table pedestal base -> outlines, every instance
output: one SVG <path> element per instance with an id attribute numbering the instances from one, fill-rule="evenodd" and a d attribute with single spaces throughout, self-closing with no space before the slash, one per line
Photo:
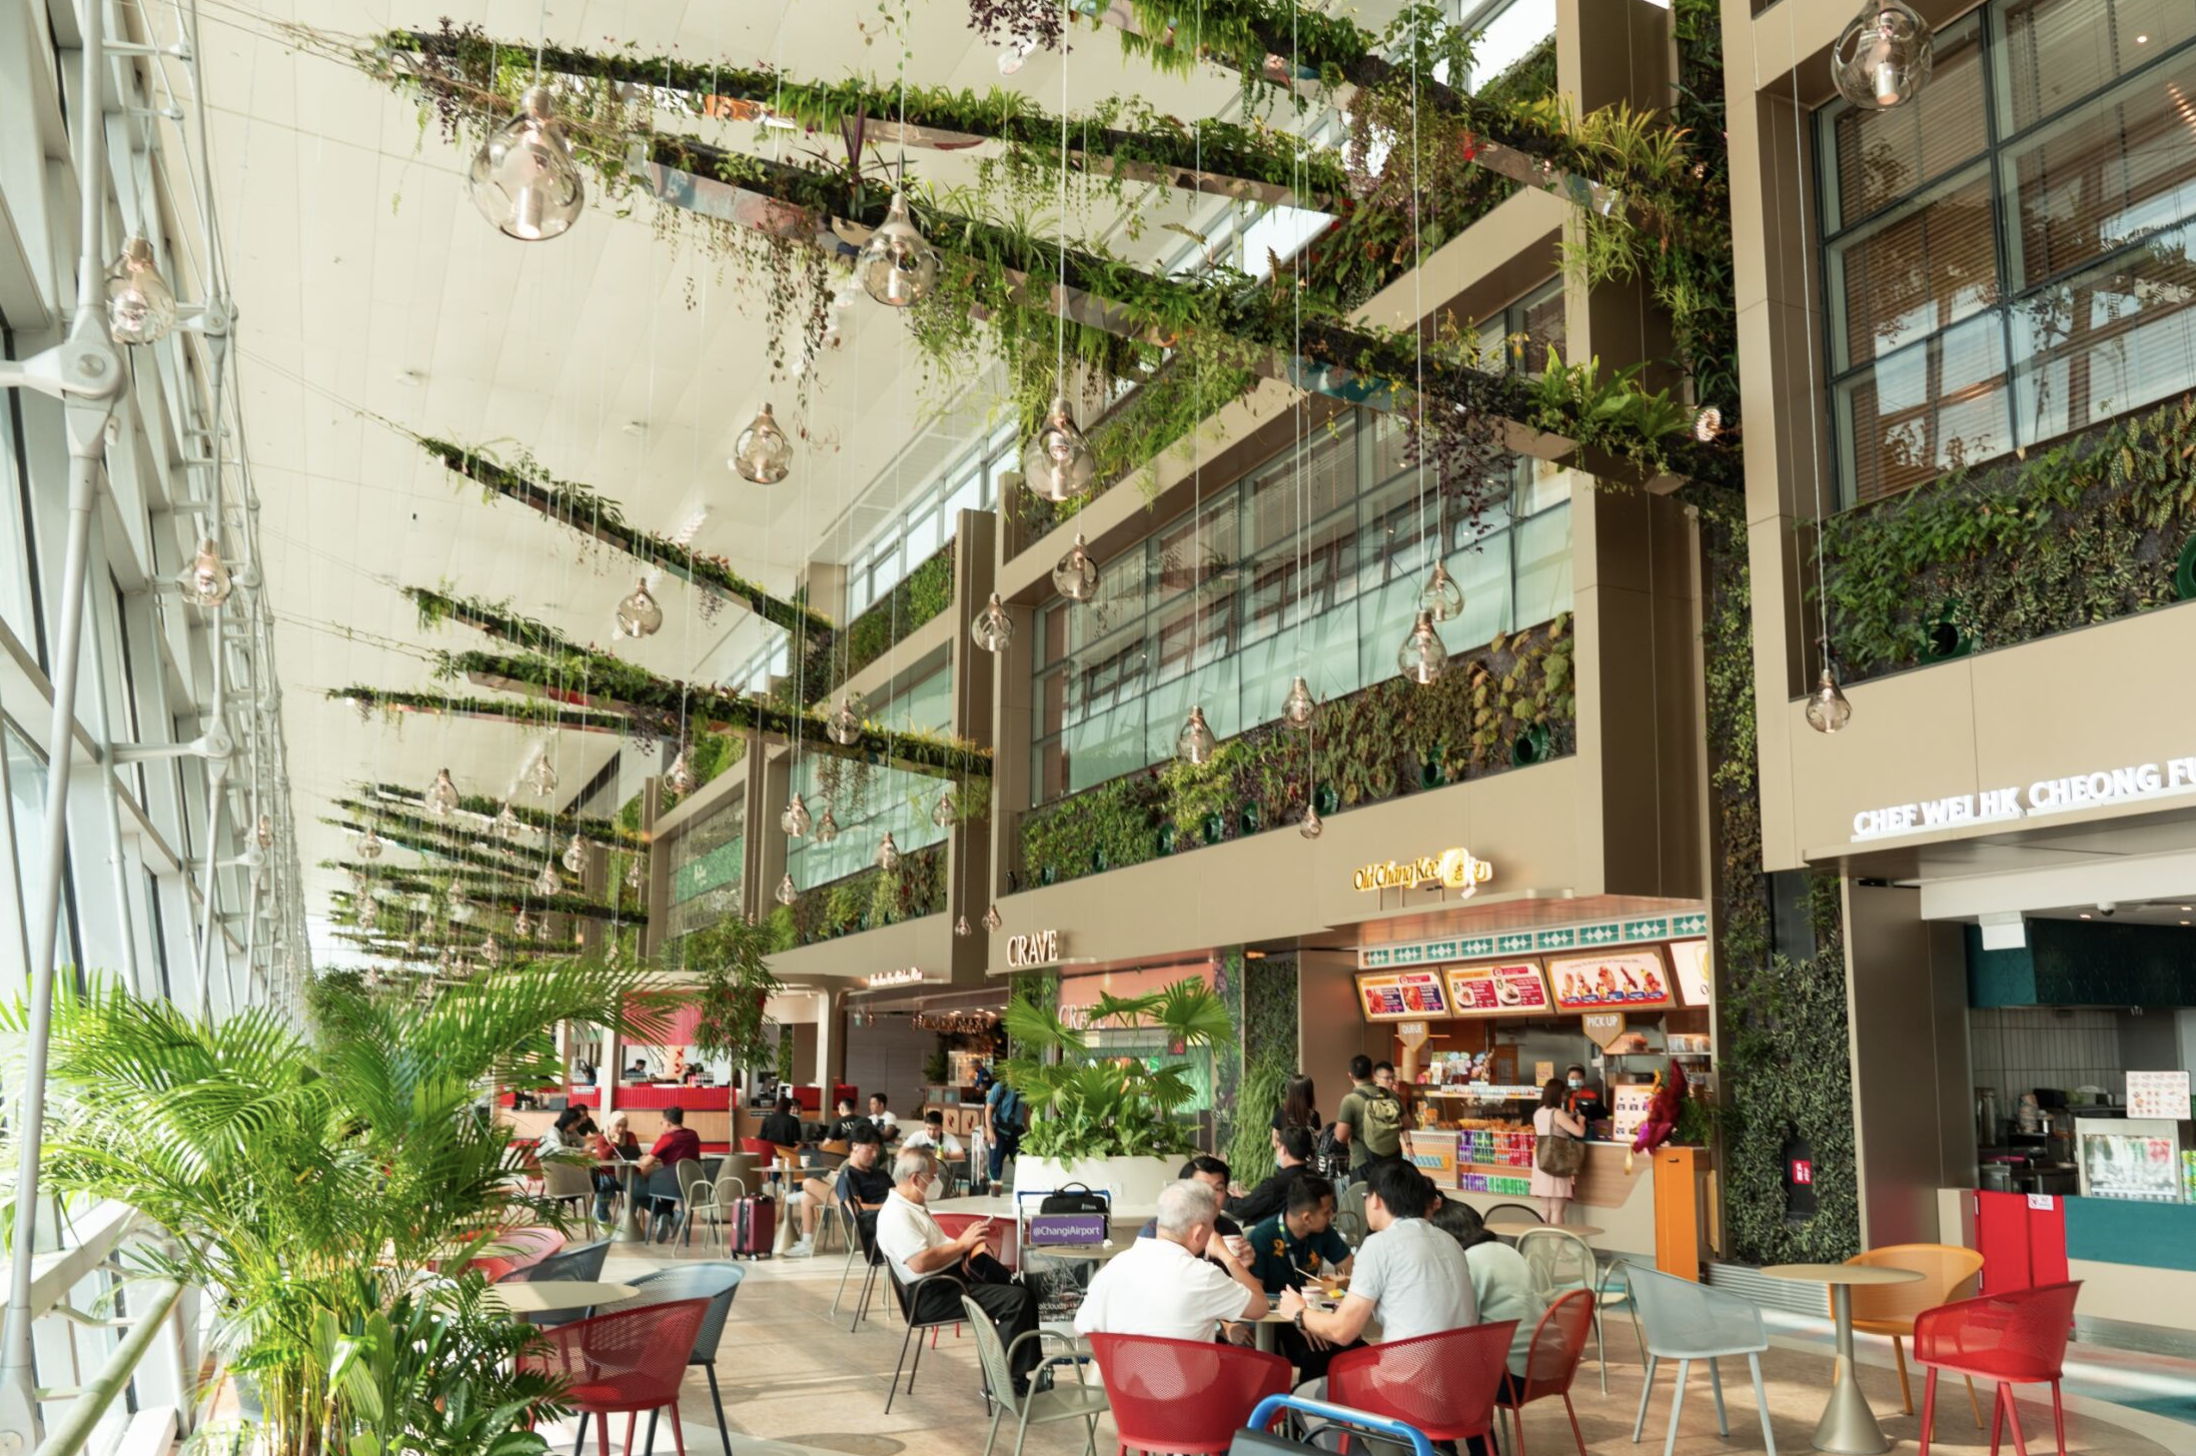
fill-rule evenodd
<path id="1" fill-rule="evenodd" d="M 1861 1391 L 1855 1366 L 1850 1287 L 1843 1285 L 1832 1286 L 1836 1332 L 1837 1370 L 1829 1400 L 1814 1432 L 1814 1449 L 1843 1456 L 1878 1456 L 1893 1449 Z"/>

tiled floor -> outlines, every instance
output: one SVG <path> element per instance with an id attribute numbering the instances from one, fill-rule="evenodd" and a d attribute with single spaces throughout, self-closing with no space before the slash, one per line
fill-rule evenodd
<path id="1" fill-rule="evenodd" d="M 901 1393 L 885 1416 L 886 1386 L 903 1337 L 894 1315 L 876 1308 L 859 1333 L 848 1332 L 848 1310 L 828 1316 L 843 1260 L 833 1253 L 811 1260 L 752 1261 L 731 1312 L 719 1360 L 719 1378 L 737 1456 L 789 1456 L 776 1443 L 847 1456 L 926 1456 L 982 1452 L 986 1429 L 972 1344 L 945 1331 L 935 1351 L 926 1351 L 914 1391 Z M 2067 1450 L 2089 1456 L 2179 1456 L 2196 1450 L 2196 1427 L 2155 1412 L 2108 1404 L 2120 1364 L 2107 1352 L 2081 1351 L 2087 1378 L 2069 1382 Z M 1628 1323 L 1612 1324 L 1608 1396 L 1602 1396 L 1592 1346 L 1573 1395 L 1589 1452 L 1653 1454 L 1667 1431 L 1672 1383 L 1667 1367 L 1657 1383 L 1641 1444 L 1630 1442 L 1642 1368 Z M 1792 1456 L 1807 1452 L 1831 1371 L 1826 1328 L 1780 1316 L 1776 1344 L 1764 1361 L 1776 1446 Z M 1731 1436 L 1718 1437 L 1705 1377 L 1696 1371 L 1675 1448 L 1686 1456 L 1763 1450 L 1760 1428 L 1742 1363 L 1725 1373 Z M 1898 1451 L 1917 1448 L 1919 1417 L 1902 1414 L 1887 1341 L 1863 1350 L 1861 1380 Z M 1934 1449 L 1955 1456 L 1989 1451 L 1988 1433 L 1978 1429 L 1956 1382 L 1942 1392 Z M 720 1448 L 706 1385 L 697 1370 L 690 1375 L 681 1411 L 689 1452 L 710 1456 Z M 1525 1422 L 1526 1452 L 1558 1455 L 1575 1450 L 1559 1401 L 1531 1407 Z M 1032 1456 L 1074 1456 L 1083 1449 L 1081 1426 L 1064 1424 L 1032 1430 L 1025 1450 Z M 2146 1356 L 2122 1397 L 2143 1404 L 2143 1382 L 2196 1383 L 2196 1368 L 2167 1369 Z M 2049 1405 L 2024 1399 L 2020 1409 L 2031 1452 L 2052 1450 Z M 641 1274 L 665 1259 L 621 1244 L 603 1275 L 615 1281 Z M 1114 1450 L 1111 1424 L 1102 1420 L 1098 1435 L 1101 1456 Z M 657 1434 L 656 1450 L 669 1453 L 673 1445 L 667 1423 Z M 614 1422 L 610 1450 L 623 1451 L 623 1422 Z M 560 1440 L 568 1452 L 575 1427 L 566 1422 Z M 998 1452 L 1013 1450 L 1011 1421 Z"/>

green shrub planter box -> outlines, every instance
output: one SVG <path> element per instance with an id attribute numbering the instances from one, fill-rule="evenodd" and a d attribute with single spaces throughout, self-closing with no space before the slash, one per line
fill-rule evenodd
<path id="1" fill-rule="evenodd" d="M 1510 756 L 1513 766 L 1523 767 L 1541 763 L 1549 757 L 1551 746 L 1550 733 L 1545 725 L 1534 724 L 1526 728 L 1512 742 Z"/>

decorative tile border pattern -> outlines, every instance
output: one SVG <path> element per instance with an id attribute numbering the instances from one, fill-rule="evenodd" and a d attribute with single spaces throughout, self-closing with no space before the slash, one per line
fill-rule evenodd
<path id="1" fill-rule="evenodd" d="M 1684 913 L 1627 920 L 1533 929 L 1474 937 L 1451 937 L 1428 941 L 1361 947 L 1358 954 L 1359 969 L 1382 969 L 1551 951 L 1654 942 L 1703 936 L 1709 932 L 1706 913 Z"/>

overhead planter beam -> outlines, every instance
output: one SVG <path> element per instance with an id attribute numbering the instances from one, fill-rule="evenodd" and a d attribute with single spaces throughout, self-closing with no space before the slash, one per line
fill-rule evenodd
<path id="1" fill-rule="evenodd" d="M 486 826 L 473 833 L 460 833 L 422 815 L 409 815 L 387 804 L 340 797 L 332 803 L 352 817 L 343 821 L 327 817 L 323 821 L 360 834 L 370 822 L 380 838 L 400 847 L 500 872 L 521 880 L 533 877 L 550 854 L 545 850 L 524 851 L 498 846 Z M 485 852 L 471 847 L 474 840 L 485 841 L 494 847 Z"/>
<path id="2" fill-rule="evenodd" d="M 598 816 L 566 814 L 560 815 L 484 795 L 461 794 L 457 812 L 494 819 L 506 808 L 526 827 L 562 840 L 576 832 L 587 841 L 618 850 L 635 851 L 645 846 L 638 832 L 625 829 L 611 819 Z M 402 785 L 384 784 L 358 785 L 359 791 L 424 811 L 424 793 Z"/>
<path id="3" fill-rule="evenodd" d="M 648 919 L 645 910 L 612 906 L 583 895 L 564 892 L 551 896 L 513 893 L 498 875 L 461 870 L 439 872 L 444 878 L 399 869 L 394 870 L 356 861 L 329 861 L 326 866 L 350 873 L 366 873 L 378 882 L 408 894 L 446 895 L 453 880 L 465 883 L 474 905 L 515 915 L 522 908 L 535 915 L 550 914 L 631 925 L 644 925 Z"/>
<path id="4" fill-rule="evenodd" d="M 586 711 L 542 700 L 521 701 L 462 697 L 354 685 L 326 690 L 325 697 L 366 709 L 405 714 L 440 715 L 507 724 L 532 729 L 557 729 L 625 736 L 634 729 L 626 715 Z"/>

